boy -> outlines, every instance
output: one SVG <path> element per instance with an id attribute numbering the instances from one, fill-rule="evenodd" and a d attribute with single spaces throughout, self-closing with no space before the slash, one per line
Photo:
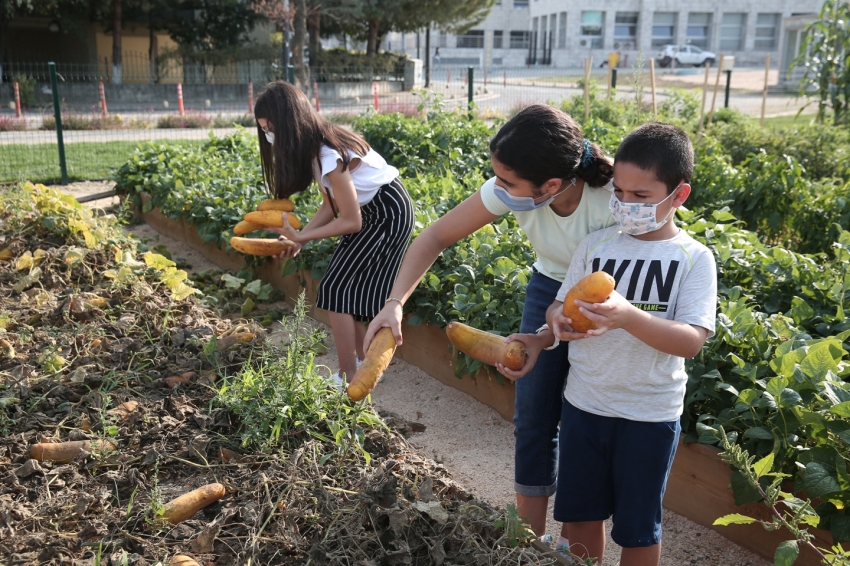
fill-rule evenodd
<path id="1" fill-rule="evenodd" d="M 563 524 L 562 534 L 574 553 L 602 561 L 605 544 L 604 520 L 613 515 L 612 539 L 623 548 L 620 566 L 656 566 L 660 559 L 662 500 L 678 441 L 687 378 L 683 359 L 696 356 L 707 338 L 714 334 L 716 303 L 716 268 L 712 253 L 676 226 L 672 217 L 690 194 L 694 152 L 686 133 L 674 126 L 652 122 L 638 128 L 625 137 L 615 156 L 611 212 L 618 224 L 590 234 L 580 243 L 556 300 L 547 310 L 547 322 L 558 339 L 574 340 L 569 349 L 570 369 L 561 417 L 559 470 L 554 518 Z M 584 276 L 602 269 L 616 278 L 616 289 L 605 302 L 597 304 L 576 301 L 585 315 L 599 326 L 583 335 L 572 331 L 571 320 L 563 315 L 563 300 L 568 290 Z"/>

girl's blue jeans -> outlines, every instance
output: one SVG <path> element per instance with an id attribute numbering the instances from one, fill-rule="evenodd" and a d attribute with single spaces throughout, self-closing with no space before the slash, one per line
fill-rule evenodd
<path id="1" fill-rule="evenodd" d="M 525 496 L 550 496 L 555 493 L 558 467 L 558 436 L 564 389 L 569 368 L 568 353 L 568 343 L 562 342 L 556 349 L 542 351 L 535 365 L 527 375 L 515 382 L 515 492 Z M 554 300 L 562 282 L 543 276 L 535 269 L 527 288 L 520 333 L 533 333 L 544 324 L 546 311 Z"/>

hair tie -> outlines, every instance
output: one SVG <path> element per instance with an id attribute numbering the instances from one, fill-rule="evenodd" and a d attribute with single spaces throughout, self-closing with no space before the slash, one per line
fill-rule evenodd
<path id="1" fill-rule="evenodd" d="M 592 164 L 593 158 L 592 145 L 590 141 L 585 138 L 583 141 L 584 149 L 581 157 L 581 161 L 580 165 L 582 169 L 587 169 Z"/>

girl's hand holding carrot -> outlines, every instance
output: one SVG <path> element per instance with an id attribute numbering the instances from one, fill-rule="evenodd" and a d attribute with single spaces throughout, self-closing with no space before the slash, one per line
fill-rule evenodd
<path id="1" fill-rule="evenodd" d="M 281 259 L 287 259 L 295 257 L 299 253 L 303 246 L 299 230 L 295 230 L 289 223 L 287 212 L 282 212 L 283 222 L 283 227 L 266 227 L 267 230 L 274 232 L 280 235 L 279 239 L 292 241 L 294 245 L 287 248 L 278 256 Z"/>

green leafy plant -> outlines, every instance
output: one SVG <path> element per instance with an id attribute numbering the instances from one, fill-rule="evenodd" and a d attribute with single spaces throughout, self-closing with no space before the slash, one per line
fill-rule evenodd
<path id="1" fill-rule="evenodd" d="M 832 113 L 834 124 L 838 125 L 847 123 L 847 113 L 850 102 L 850 69 L 847 64 L 847 58 L 850 51 L 850 4 L 844 0 L 826 0 L 823 5 L 816 21 L 808 26 L 805 31 L 800 53 L 792 66 L 802 62 L 805 66 L 805 73 L 801 81 L 801 94 L 806 94 L 813 90 L 817 95 L 818 121 L 823 122 L 829 109 Z"/>
<path id="2" fill-rule="evenodd" d="M 309 325 L 306 317 L 307 307 L 303 292 L 299 297 L 292 315 L 283 319 L 282 324 L 287 340 L 280 350 L 257 354 L 261 357 L 256 363 L 246 365 L 234 376 L 223 380 L 212 403 L 228 410 L 239 418 L 242 444 L 270 451 L 279 448 L 293 448 L 310 436 L 335 444 L 338 453 L 343 454 L 356 449 L 368 462 L 370 457 L 365 448 L 365 429 L 380 426 L 382 421 L 369 407 L 350 402 L 344 392 L 337 390 L 329 379 L 330 369 L 315 365 L 315 351 L 323 342 L 324 332 Z"/>
<path id="3" fill-rule="evenodd" d="M 508 544 L 512 548 L 516 548 L 520 544 L 536 537 L 528 524 L 523 521 L 522 517 L 520 517 L 518 507 L 513 504 L 508 504 L 505 509 L 503 518 L 495 522 L 494 526 L 497 528 L 504 528 Z"/>
<path id="4" fill-rule="evenodd" d="M 799 555 L 801 545 L 809 546 L 820 559 L 822 564 L 832 566 L 843 566 L 850 565 L 850 552 L 846 551 L 839 545 L 835 545 L 830 549 L 819 548 L 813 543 L 814 537 L 808 530 L 809 527 L 818 527 L 820 518 L 808 499 L 804 500 L 784 491 L 783 483 L 790 475 L 774 471 L 774 454 L 770 453 L 758 461 L 739 445 L 731 443 L 721 427 L 721 435 L 723 451 L 719 454 L 723 461 L 736 469 L 741 475 L 749 488 L 757 492 L 771 512 L 771 520 L 762 520 L 738 513 L 726 515 L 715 520 L 714 525 L 726 526 L 736 524 L 760 524 L 767 530 L 787 529 L 792 538 L 781 543 L 777 548 L 774 555 L 774 565 L 779 566 L 789 566 L 795 562 Z M 766 485 L 762 486 L 765 479 L 770 482 Z"/>

